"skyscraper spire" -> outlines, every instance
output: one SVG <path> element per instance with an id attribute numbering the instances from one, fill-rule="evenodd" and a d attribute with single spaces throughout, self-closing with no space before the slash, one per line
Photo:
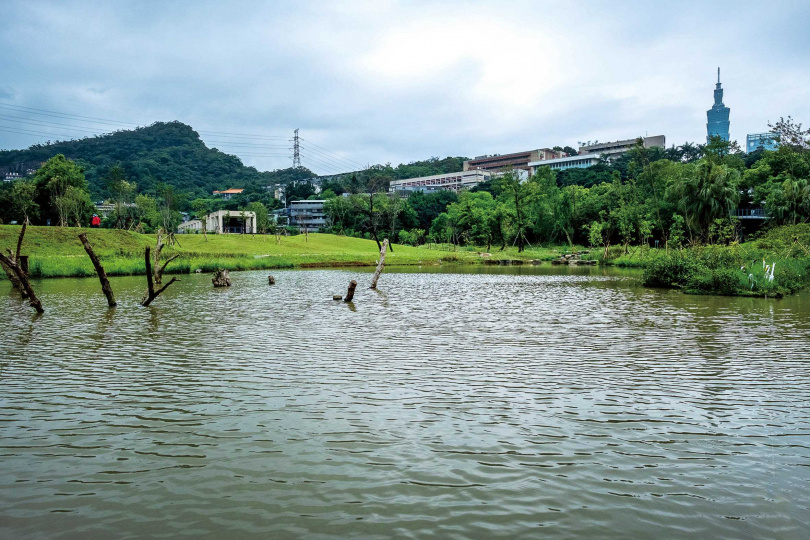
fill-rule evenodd
<path id="1" fill-rule="evenodd" d="M 729 119 L 730 109 L 723 104 L 723 91 L 720 80 L 720 67 L 718 67 L 718 77 L 716 87 L 714 91 L 714 104 L 711 109 L 707 111 L 707 142 L 710 142 L 711 136 L 718 136 L 727 141 L 730 140 L 729 131 L 730 124 Z"/>

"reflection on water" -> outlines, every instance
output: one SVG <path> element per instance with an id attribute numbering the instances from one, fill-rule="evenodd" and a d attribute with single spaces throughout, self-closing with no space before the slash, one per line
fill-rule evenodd
<path id="1" fill-rule="evenodd" d="M 370 276 L 363 270 L 273 271 L 278 283 L 270 288 L 262 272 L 233 273 L 234 288 L 214 291 L 209 276 L 185 276 L 147 309 L 138 306 L 144 278 L 112 279 L 119 307 L 109 311 L 95 279 L 38 282 L 46 314 L 35 321 L 4 284 L 0 285 L 0 538 L 58 538 L 167 536 L 347 538 L 534 538 L 544 536 L 559 538 L 805 538 L 810 528 L 810 314 L 807 295 L 774 300 L 698 297 L 638 287 L 636 274 L 596 268 L 479 267 L 463 269 L 385 269 L 377 292 L 366 289 Z M 359 283 L 353 306 L 331 300 L 355 277 Z"/>

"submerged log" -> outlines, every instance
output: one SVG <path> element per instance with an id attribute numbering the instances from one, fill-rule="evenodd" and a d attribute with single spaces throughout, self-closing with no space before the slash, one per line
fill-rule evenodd
<path id="1" fill-rule="evenodd" d="M 352 280 L 349 285 L 348 288 L 346 297 L 344 298 L 344 302 L 351 302 L 353 299 L 354 294 L 357 284 L 356 280 Z"/>
<path id="2" fill-rule="evenodd" d="M 371 284 L 370 289 L 376 289 L 378 280 L 383 269 L 384 268 L 386 251 L 389 243 L 388 239 L 384 239 L 381 249 L 380 254 L 380 259 L 374 274 Z"/>
<path id="3" fill-rule="evenodd" d="M 170 285 L 179 280 L 173 277 L 167 284 L 159 289 L 155 290 L 154 286 L 151 259 L 151 248 L 147 246 L 145 249 L 145 266 L 147 281 L 147 290 L 141 301 L 141 305 L 145 307 L 150 305 L 152 301 L 168 288 Z"/>
<path id="4" fill-rule="evenodd" d="M 231 282 L 228 270 L 222 269 L 218 269 L 214 274 L 212 281 L 214 287 L 231 287 Z"/>
<path id="5" fill-rule="evenodd" d="M 333 295 L 333 300 L 338 301 L 342 300 L 342 296 L 340 295 Z"/>
<path id="6" fill-rule="evenodd" d="M 92 263 L 99 278 L 103 292 L 107 299 L 109 307 L 115 307 L 117 304 L 111 287 L 105 271 L 87 238 L 86 233 L 78 234 L 79 238 Z"/>

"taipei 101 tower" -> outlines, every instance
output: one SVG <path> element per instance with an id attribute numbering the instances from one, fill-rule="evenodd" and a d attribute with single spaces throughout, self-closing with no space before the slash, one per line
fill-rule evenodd
<path id="1" fill-rule="evenodd" d="M 718 66 L 718 78 L 714 94 L 714 103 L 711 109 L 707 110 L 707 144 L 712 136 L 718 136 L 727 141 L 730 139 L 729 134 L 729 129 L 730 123 L 729 119 L 730 109 L 723 104 L 723 91 L 720 80 L 720 69 Z"/>

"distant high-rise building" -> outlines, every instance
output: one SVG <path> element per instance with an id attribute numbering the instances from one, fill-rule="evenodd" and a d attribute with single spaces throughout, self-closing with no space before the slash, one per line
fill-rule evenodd
<path id="1" fill-rule="evenodd" d="M 748 134 L 746 140 L 746 150 L 749 154 L 760 148 L 767 150 L 775 150 L 779 147 L 776 139 L 777 134 L 773 132 L 766 133 Z"/>
<path id="2" fill-rule="evenodd" d="M 726 107 L 723 102 L 723 91 L 720 81 L 720 69 L 718 66 L 718 79 L 714 93 L 714 103 L 711 109 L 707 110 L 707 143 L 712 136 L 718 136 L 727 141 L 730 140 L 729 131 L 730 122 L 729 120 L 730 108 Z"/>

